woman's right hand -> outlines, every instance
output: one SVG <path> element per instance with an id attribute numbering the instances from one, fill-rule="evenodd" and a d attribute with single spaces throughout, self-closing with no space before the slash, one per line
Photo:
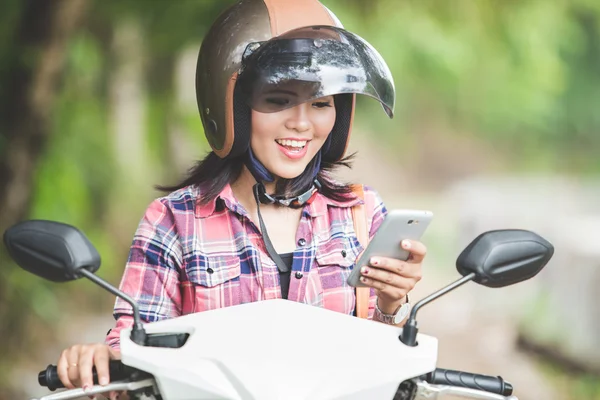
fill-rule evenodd
<path id="1" fill-rule="evenodd" d="M 76 387 L 81 387 L 85 390 L 94 386 L 92 369 L 95 365 L 99 385 L 106 385 L 110 382 L 109 371 L 109 360 L 113 360 L 120 359 L 120 352 L 103 343 L 95 343 L 97 344 L 75 345 L 64 350 L 61 354 L 57 364 L 57 372 L 60 379 L 66 388 L 72 389 Z M 117 394 L 111 393 L 111 399 Z"/>

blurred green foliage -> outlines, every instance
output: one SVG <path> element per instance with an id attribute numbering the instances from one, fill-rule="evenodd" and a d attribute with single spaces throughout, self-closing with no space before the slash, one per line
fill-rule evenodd
<path id="1" fill-rule="evenodd" d="M 398 117 L 392 129 L 381 129 L 381 136 L 397 129 L 403 131 L 430 118 L 441 118 L 450 122 L 465 134 L 470 133 L 493 143 L 513 154 L 512 165 L 519 169 L 527 168 L 597 174 L 600 170 L 600 160 L 594 154 L 600 146 L 600 113 L 596 110 L 600 95 L 600 5 L 593 1 L 558 1 L 550 3 L 536 0 L 522 1 L 460 1 L 454 2 L 381 0 L 373 3 L 367 13 L 358 15 L 353 8 L 343 6 L 343 0 L 327 2 L 349 28 L 366 38 L 379 50 L 388 62 L 396 80 Z"/>
<path id="2" fill-rule="evenodd" d="M 344 22 L 345 27 L 367 39 L 387 60 L 397 83 L 396 118 L 389 123 L 373 100 L 360 101 L 358 129 L 370 132 L 376 140 L 386 139 L 394 147 L 409 147 L 423 122 L 441 120 L 459 134 L 488 142 L 507 155 L 506 169 L 528 169 L 583 174 L 600 174 L 600 114 L 597 110 L 600 99 L 600 2 L 593 0 L 520 1 L 464 0 L 445 2 L 429 0 L 322 0 Z M 174 157 L 169 151 L 169 133 L 173 124 L 184 130 L 187 139 L 196 146 L 198 159 L 208 150 L 196 110 L 180 107 L 175 101 L 174 88 L 176 65 L 182 51 L 199 44 L 213 19 L 232 1 L 144 1 L 136 0 L 106 1 L 94 0 L 83 25 L 70 39 L 66 63 L 52 112 L 51 138 L 39 162 L 29 217 L 62 221 L 80 227 L 98 248 L 103 258 L 102 276 L 117 284 L 133 232 L 147 202 L 159 194 L 151 190 L 152 184 L 173 182 L 179 177 Z M 110 84 L 115 63 L 113 41 L 116 27 L 129 22 L 138 22 L 143 36 L 143 80 L 145 87 L 147 165 L 140 166 L 149 174 L 132 177 L 122 170 L 114 154 L 114 138 L 110 123 Z M 22 315 L 32 314 L 49 322 L 66 320 L 59 299 L 67 293 L 80 293 L 79 298 L 91 298 L 86 306 L 107 309 L 112 304 L 104 293 L 81 296 L 82 289 L 76 285 L 62 286 L 46 283 L 22 272 L 8 262 L 0 266 L 10 292 L 7 296 Z M 13 60 L 18 59 L 26 65 L 27 55 L 14 45 L 23 2 L 12 0 L 0 3 L 0 87 L 4 87 L 8 69 L 20 65 Z M 14 359 L 36 351 L 26 334 L 20 346 L 0 349 L 0 387 L 6 384 Z M 0 154 L 8 150 L 0 130 Z M 0 90 L 1 104 L 10 100 L 10 94 Z M 194 76 L 189 76 L 189 85 L 194 85 Z"/>

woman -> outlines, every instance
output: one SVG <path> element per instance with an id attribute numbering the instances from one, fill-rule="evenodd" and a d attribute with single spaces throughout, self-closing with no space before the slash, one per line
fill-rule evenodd
<path id="1" fill-rule="evenodd" d="M 343 158 L 349 138 L 357 94 L 365 94 L 379 100 L 391 118 L 395 92 L 389 69 L 378 53 L 366 41 L 339 27 L 339 21 L 316 0 L 244 0 L 225 11 L 212 26 L 199 53 L 196 83 L 198 104 L 206 135 L 213 151 L 192 170 L 188 178 L 176 186 L 164 188 L 168 194 L 149 205 L 135 235 L 120 288 L 138 302 L 142 318 L 147 322 L 255 301 L 283 298 L 353 315 L 356 308 L 355 289 L 345 282 L 362 248 L 352 217 L 352 206 L 364 204 L 369 237 L 375 234 L 387 211 L 377 193 L 368 187 L 358 197 L 350 186 L 339 184 L 331 178 L 330 171 L 348 162 Z M 408 262 L 385 258 L 371 259 L 369 266 L 361 266 L 362 281 L 370 290 L 368 319 L 391 324 L 399 310 L 407 311 L 407 294 L 419 280 L 426 249 L 422 243 L 405 241 L 401 244 L 412 253 Z M 58 362 L 58 374 L 66 387 L 92 386 L 91 369 L 97 367 L 100 384 L 108 383 L 107 360 L 119 358 L 119 330 L 132 326 L 131 306 L 118 299 L 115 306 L 116 327 L 109 333 L 105 344 L 77 345 L 63 351 Z"/>

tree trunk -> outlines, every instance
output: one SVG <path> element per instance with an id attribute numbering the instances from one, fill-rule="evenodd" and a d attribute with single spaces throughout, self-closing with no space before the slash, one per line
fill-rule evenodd
<path id="1" fill-rule="evenodd" d="M 144 58 L 144 34 L 139 21 L 131 18 L 116 24 L 112 44 L 112 54 L 115 64 L 111 73 L 110 86 L 110 105 L 111 129 L 113 136 L 114 152 L 120 173 L 119 179 L 131 186 L 132 182 L 137 186 L 147 171 L 147 152 L 145 95 L 143 62 Z"/>
<path id="2" fill-rule="evenodd" d="M 20 4 L 22 12 L 14 34 L 12 54 L 16 57 L 6 61 L 13 63 L 0 78 L 4 98 L 0 98 L 0 108 L 7 113 L 0 118 L 0 211 L 0 235 L 12 225 L 27 217 L 31 201 L 35 171 L 51 131 L 51 119 L 52 107 L 59 85 L 69 39 L 83 19 L 89 0 L 55 0 L 51 1 L 27 0 Z M 23 313 L 27 311 L 26 294 L 10 290 L 10 279 L 15 265 L 2 259 L 3 250 L 0 254 L 0 299 L 0 352 L 5 358 L 10 353 L 15 354 L 23 344 L 19 343 L 24 322 Z M 0 373 L 0 388 L 4 379 L 9 379 L 8 374 Z"/>
<path id="3" fill-rule="evenodd" d="M 15 44 L 19 54 L 26 55 L 15 61 L 13 69 L 2 79 L 2 85 L 11 96 L 6 101 L 3 128 L 0 132 L 0 139 L 4 143 L 0 160 L 0 232 L 27 215 L 32 187 L 32 180 L 38 160 L 50 132 L 50 116 L 64 62 L 68 40 L 82 19 L 88 0 L 68 0 L 46 1 L 29 0 L 23 5 L 24 11 L 16 37 Z"/>

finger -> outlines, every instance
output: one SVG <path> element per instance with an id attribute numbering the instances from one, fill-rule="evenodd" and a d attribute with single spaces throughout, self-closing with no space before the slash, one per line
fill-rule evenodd
<path id="1" fill-rule="evenodd" d="M 405 239 L 400 244 L 402 248 L 410 252 L 410 255 L 407 261 L 411 263 L 421 263 L 423 260 L 427 252 L 426 246 L 422 243 L 418 241 Z"/>
<path id="2" fill-rule="evenodd" d="M 361 275 L 371 279 L 385 284 L 391 286 L 396 287 L 400 287 L 404 286 L 404 282 L 402 282 L 406 279 L 394 272 L 384 269 L 372 267 L 361 267 Z"/>
<path id="3" fill-rule="evenodd" d="M 62 351 L 57 364 L 57 373 L 60 380 L 67 389 L 72 389 L 76 387 L 69 378 L 68 371 L 69 363 L 67 355 L 69 349 Z"/>
<path id="4" fill-rule="evenodd" d="M 400 299 L 404 297 L 408 291 L 407 289 L 403 289 L 398 287 L 387 284 L 387 283 L 376 280 L 362 276 L 360 279 L 363 284 L 372 288 L 376 289 L 378 296 L 381 292 L 387 297 L 395 299 Z"/>
<path id="5" fill-rule="evenodd" d="M 404 264 L 406 270 L 411 270 L 410 276 L 405 270 L 404 275 L 399 275 L 393 272 L 373 267 L 365 267 L 361 268 L 361 276 L 369 279 L 370 286 L 374 288 L 379 292 L 390 298 L 402 298 L 415 287 L 417 282 L 421 279 L 421 271 L 420 264 Z"/>
<path id="6" fill-rule="evenodd" d="M 94 385 L 93 378 L 93 371 L 92 371 L 94 360 L 94 352 L 95 348 L 92 346 L 86 346 L 81 352 L 79 359 L 79 370 L 81 386 L 84 390 L 90 388 Z"/>
<path id="7" fill-rule="evenodd" d="M 72 346 L 70 350 L 67 355 L 67 361 L 68 361 L 67 365 L 68 377 L 72 384 L 76 387 L 80 387 L 79 363 L 79 354 L 82 346 L 76 345 L 77 346 Z"/>
<path id="8" fill-rule="evenodd" d="M 420 279 L 421 271 L 421 263 L 414 263 L 406 262 L 390 258 L 382 257 L 374 257 L 370 259 L 370 264 L 372 267 L 368 270 L 385 270 L 402 277 L 409 278 L 416 278 Z M 361 268 L 361 273 L 363 270 Z"/>
<path id="9" fill-rule="evenodd" d="M 107 346 L 107 348 L 109 352 L 110 360 L 120 360 L 121 358 L 121 354 L 119 350 L 116 350 L 109 346 Z"/>
<path id="10" fill-rule="evenodd" d="M 404 262 L 403 261 L 391 258 L 375 256 L 370 258 L 369 263 L 370 266 L 378 268 L 387 270 L 391 272 L 398 273 L 402 270 Z"/>
<path id="11" fill-rule="evenodd" d="M 94 364 L 96 368 L 98 379 L 98 383 L 103 386 L 107 385 L 110 381 L 109 368 L 109 351 L 107 347 L 103 345 L 96 349 L 94 356 Z"/>

